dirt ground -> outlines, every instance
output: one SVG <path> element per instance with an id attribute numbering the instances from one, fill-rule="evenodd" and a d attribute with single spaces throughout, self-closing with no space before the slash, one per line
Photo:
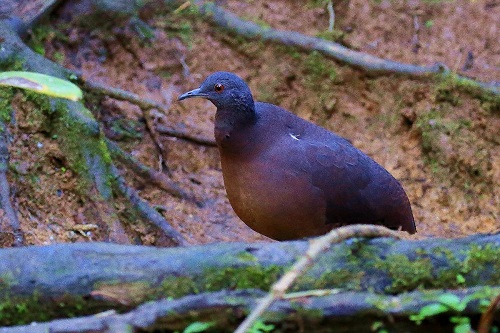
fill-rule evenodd
<path id="1" fill-rule="evenodd" d="M 185 130 L 212 139 L 215 108 L 209 101 L 193 99 L 180 103 L 175 100 L 180 93 L 196 88 L 210 72 L 221 70 L 235 72 L 248 82 L 256 99 L 277 104 L 350 140 L 400 180 L 411 201 L 419 235 L 433 237 L 459 237 L 470 234 L 494 232 L 500 229 L 499 213 L 500 151 L 498 132 L 500 128 L 498 103 L 431 80 L 414 80 L 393 76 L 374 77 L 314 53 L 310 54 L 279 45 L 245 40 L 217 28 L 185 9 L 175 13 L 171 10 L 140 17 L 154 30 L 154 40 L 145 42 L 131 24 L 99 29 L 68 23 L 69 13 L 74 7 L 63 6 L 43 25 L 32 33 L 30 44 L 38 51 L 69 68 L 81 70 L 85 77 L 150 98 L 169 106 L 168 114 L 154 113 L 155 124 Z M 295 2 L 272 0 L 250 2 L 228 1 L 220 4 L 244 18 L 279 29 L 292 30 L 310 35 L 329 36 L 354 49 L 396 61 L 426 65 L 442 62 L 457 72 L 484 82 L 500 79 L 499 3 L 491 0 L 429 1 L 345 0 L 335 1 L 335 31 L 327 33 L 329 15 L 324 1 Z M 143 163 L 168 173 L 179 185 L 206 203 L 203 208 L 171 196 L 122 168 L 130 185 L 139 190 L 141 197 L 160 208 L 167 220 L 193 244 L 227 241 L 261 241 L 267 238 L 254 232 L 236 217 L 226 198 L 217 149 L 162 135 L 161 139 L 169 159 L 162 165 L 159 151 L 147 129 L 142 110 L 131 103 L 106 98 L 96 105 L 94 99 L 88 99 L 88 107 L 103 125 L 104 132 Z M 14 139 L 11 145 L 12 182 L 22 226 L 29 244 L 100 240 L 92 230 L 80 231 L 82 225 L 93 224 L 83 213 L 84 203 L 75 188 L 77 184 L 57 145 L 43 130 L 43 125 L 28 121 L 29 104 L 15 100 L 17 124 L 11 129 Z M 136 224 L 137 243 L 157 244 L 157 237 L 146 227 Z"/>

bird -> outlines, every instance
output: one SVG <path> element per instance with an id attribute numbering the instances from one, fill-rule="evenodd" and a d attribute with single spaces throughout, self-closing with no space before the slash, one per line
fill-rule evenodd
<path id="1" fill-rule="evenodd" d="M 229 72 L 215 72 L 207 77 L 199 88 L 187 92 L 179 96 L 179 101 L 195 97 L 200 97 L 209 100 L 216 108 L 214 127 L 215 140 L 220 154 L 224 184 L 229 201 L 237 216 L 250 228 L 272 239 L 280 241 L 307 238 L 322 235 L 337 227 L 354 224 L 369 224 L 382 225 L 392 229 L 405 231 L 411 234 L 417 232 L 409 200 L 401 184 L 386 170 L 371 158 L 352 145 L 349 141 L 276 105 L 255 101 L 247 83 L 237 75 Z"/>

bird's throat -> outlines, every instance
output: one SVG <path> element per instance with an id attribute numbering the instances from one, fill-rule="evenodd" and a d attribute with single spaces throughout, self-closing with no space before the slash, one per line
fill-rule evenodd
<path id="1" fill-rule="evenodd" d="M 229 152 L 232 151 L 245 150 L 249 143 L 249 136 L 244 134 L 254 126 L 257 120 L 257 115 L 253 109 L 245 110 L 237 109 L 239 110 L 217 109 L 215 120 L 215 128 L 214 132 L 216 141 L 220 149 L 223 149 Z"/>

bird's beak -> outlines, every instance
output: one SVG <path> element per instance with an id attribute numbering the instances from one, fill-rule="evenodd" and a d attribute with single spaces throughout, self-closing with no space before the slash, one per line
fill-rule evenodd
<path id="1" fill-rule="evenodd" d="M 179 96 L 178 100 L 180 101 L 188 98 L 195 97 L 207 97 L 207 94 L 202 92 L 200 88 L 198 88 L 193 90 L 192 90 L 185 93 L 180 96 Z"/>

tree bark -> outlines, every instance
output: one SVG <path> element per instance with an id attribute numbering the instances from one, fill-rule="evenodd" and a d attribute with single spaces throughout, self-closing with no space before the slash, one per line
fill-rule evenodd
<path id="1" fill-rule="evenodd" d="M 112 308 L 119 310 L 130 309 L 148 300 L 172 297 L 176 298 L 193 294 L 226 290 L 255 288 L 267 291 L 271 284 L 308 248 L 305 241 L 277 243 L 226 243 L 184 248 L 170 248 L 166 249 L 98 243 L 61 244 L 48 246 L 5 249 L 0 252 L 0 306 L 2 310 L 0 324 L 7 325 L 35 320 L 54 318 L 78 314 L 83 315 Z M 456 289 L 480 287 L 500 288 L 500 234 L 475 236 L 459 239 L 433 239 L 412 241 L 381 238 L 369 240 L 357 239 L 334 245 L 295 285 L 292 291 L 339 288 L 344 291 L 369 292 L 380 294 L 399 294 L 416 290 L 443 288 Z M 17 311 L 19 307 L 28 309 L 20 319 Z"/>

